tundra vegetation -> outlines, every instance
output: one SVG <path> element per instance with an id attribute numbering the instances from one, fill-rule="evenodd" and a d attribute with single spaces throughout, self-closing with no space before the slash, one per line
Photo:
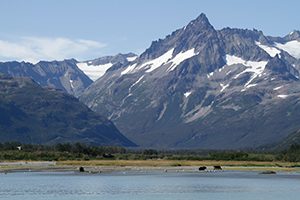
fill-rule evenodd
<path id="1" fill-rule="evenodd" d="M 184 150 L 166 150 L 144 149 L 133 149 L 114 146 L 89 146 L 84 144 L 78 143 L 73 144 L 69 143 L 50 145 L 45 145 L 23 144 L 15 142 L 9 142 L 7 143 L 0 143 L 0 160 L 3 161 L 26 160 L 37 161 L 66 161 L 71 160 L 75 161 L 102 160 L 159 160 L 196 161 L 248 161 L 271 162 L 300 162 L 300 145 L 294 144 L 287 148 L 288 149 L 269 152 L 265 151 L 232 151 Z"/>

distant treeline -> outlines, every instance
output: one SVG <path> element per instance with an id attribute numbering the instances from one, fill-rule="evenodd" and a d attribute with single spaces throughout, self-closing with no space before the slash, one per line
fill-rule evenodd
<path id="1" fill-rule="evenodd" d="M 64 160 L 82 160 L 103 159 L 136 160 L 155 159 L 178 160 L 225 160 L 248 161 L 279 161 L 300 162 L 300 145 L 293 145 L 287 150 L 279 152 L 271 152 L 237 151 L 214 151 L 192 150 L 165 150 L 143 149 L 127 149 L 122 147 L 108 146 L 90 146 L 79 143 L 72 144 L 68 143 L 64 144 L 48 145 L 43 145 L 23 144 L 15 142 L 9 142 L 7 143 L 0 143 L 0 160 L 57 160 L 55 161 Z"/>
<path id="2" fill-rule="evenodd" d="M 288 149 L 281 152 L 277 157 L 278 160 L 290 161 L 291 162 L 300 162 L 300 145 L 298 144 L 294 144 L 292 145 L 288 148 Z"/>

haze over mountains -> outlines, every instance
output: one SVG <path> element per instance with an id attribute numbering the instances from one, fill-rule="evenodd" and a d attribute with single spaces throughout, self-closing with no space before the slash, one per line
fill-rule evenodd
<path id="1" fill-rule="evenodd" d="M 77 97 L 94 111 L 112 120 L 120 131 L 131 140 L 142 147 L 153 148 L 189 148 L 212 149 L 231 149 L 258 148 L 279 143 L 293 133 L 300 129 L 300 84 L 299 80 L 300 60 L 300 31 L 294 31 L 284 37 L 277 37 L 265 36 L 261 31 L 230 28 L 215 30 L 205 15 L 201 14 L 198 18 L 192 21 L 186 26 L 173 32 L 165 38 L 152 42 L 151 46 L 138 56 L 132 53 L 119 55 L 81 62 L 74 60 L 67 60 L 59 62 L 41 62 L 35 65 L 28 63 L 7 62 L 0 64 L 0 72 L 14 76 L 26 76 L 31 78 L 41 85 L 59 88 Z"/>

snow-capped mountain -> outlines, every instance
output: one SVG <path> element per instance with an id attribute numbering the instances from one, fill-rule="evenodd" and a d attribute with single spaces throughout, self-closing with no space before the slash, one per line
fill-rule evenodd
<path id="1" fill-rule="evenodd" d="M 29 63 L 23 62 L 6 62 L 0 63 L 0 73 L 6 74 L 10 76 L 17 77 L 29 77 L 42 86 L 45 86 L 60 89 L 68 93 L 77 97 L 94 81 L 103 75 L 109 68 L 120 65 L 124 65 L 128 63 L 133 61 L 137 56 L 131 52 L 127 54 L 118 54 L 114 56 L 110 56 L 102 57 L 96 59 L 83 62 L 80 62 L 74 59 L 67 60 L 61 61 L 41 61 L 36 64 Z"/>
<path id="2" fill-rule="evenodd" d="M 41 61 L 36 64 L 34 64 L 23 62 L 15 62 L 17 61 L 10 62 L 6 62 L 0 63 L 0 73 L 2 73 L 14 77 L 28 77 L 32 79 L 41 86 L 55 88 L 60 89 L 64 91 L 77 97 L 90 85 L 93 81 L 79 69 L 76 64 L 78 63 L 76 60 L 72 59 L 71 60 L 57 61 Z"/>
<path id="3" fill-rule="evenodd" d="M 254 148 L 279 142 L 291 133 L 300 129 L 300 84 L 299 80 L 300 60 L 300 36 L 299 31 L 294 31 L 283 38 L 266 36 L 261 31 L 226 28 L 216 31 L 203 13 L 198 18 L 192 21 L 186 26 L 173 32 L 165 38 L 153 42 L 150 47 L 134 60 L 116 65 L 100 75 L 100 78 L 88 87 L 80 98 L 85 103 L 93 110 L 110 118 L 125 135 L 138 144 L 145 147 L 174 148 L 231 149 L 244 148 Z"/>

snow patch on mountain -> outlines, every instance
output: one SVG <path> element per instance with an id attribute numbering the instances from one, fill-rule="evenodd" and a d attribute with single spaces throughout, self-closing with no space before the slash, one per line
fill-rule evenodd
<path id="1" fill-rule="evenodd" d="M 227 55 L 225 56 L 226 64 L 230 66 L 230 65 L 241 64 L 245 65 L 246 61 L 241 58 L 240 58 L 236 56 L 227 54 Z"/>
<path id="2" fill-rule="evenodd" d="M 146 62 L 140 65 L 137 65 L 137 63 L 134 64 L 129 66 L 123 71 L 122 70 L 121 75 L 138 72 L 139 70 L 147 68 L 146 72 L 151 72 L 158 68 L 167 62 L 172 58 L 172 53 L 173 55 L 174 48 L 161 55 L 161 56 L 154 59 Z"/>
<path id="3" fill-rule="evenodd" d="M 202 107 L 202 105 L 199 105 L 197 106 L 192 110 L 185 115 L 185 123 L 189 123 L 194 121 L 200 118 L 205 116 L 211 112 L 211 105 L 206 106 Z"/>
<path id="4" fill-rule="evenodd" d="M 125 58 L 127 59 L 127 61 L 131 62 L 135 60 L 137 60 L 135 59 L 139 56 L 131 56 L 133 57 L 129 57 Z"/>
<path id="5" fill-rule="evenodd" d="M 209 78 L 213 76 L 214 74 L 214 72 L 209 72 L 211 73 L 207 74 L 207 78 Z"/>
<path id="6" fill-rule="evenodd" d="M 160 119 L 162 119 L 163 115 L 164 115 L 166 110 L 167 110 L 167 103 L 164 103 L 163 105 L 163 109 L 161 110 L 157 119 L 158 122 Z"/>
<path id="7" fill-rule="evenodd" d="M 223 92 L 229 85 L 230 84 L 223 85 L 225 84 L 220 83 L 221 88 L 220 92 Z"/>
<path id="8" fill-rule="evenodd" d="M 73 80 L 71 79 L 69 80 L 71 88 L 74 89 Z"/>
<path id="9" fill-rule="evenodd" d="M 249 88 L 254 87 L 258 84 L 249 84 L 240 91 L 243 92 L 247 90 Z"/>
<path id="10" fill-rule="evenodd" d="M 262 74 L 267 63 L 267 61 L 246 61 L 239 57 L 232 55 L 228 55 L 227 53 L 226 57 L 226 61 L 227 65 L 230 65 L 241 64 L 247 67 L 248 67 L 243 73 L 248 72 L 252 72 L 258 74 Z"/>
<path id="11" fill-rule="evenodd" d="M 270 47 L 262 44 L 260 42 L 256 42 L 254 43 L 266 52 L 272 57 L 275 57 L 276 55 L 281 53 L 281 51 L 274 47 Z"/>
<path id="12" fill-rule="evenodd" d="M 285 99 L 290 95 L 280 94 L 282 95 L 277 95 L 277 97 L 284 99 Z"/>
<path id="13" fill-rule="evenodd" d="M 285 51 L 295 58 L 298 59 L 300 59 L 300 42 L 296 40 L 292 40 L 294 41 L 290 41 L 284 44 L 279 43 L 275 43 L 277 48 L 281 49 Z"/>
<path id="14" fill-rule="evenodd" d="M 132 88 L 140 82 L 144 77 L 144 75 L 142 76 L 134 83 L 130 86 L 129 90 L 131 93 Z"/>
<path id="15" fill-rule="evenodd" d="M 245 87 L 248 88 L 254 87 L 258 84 L 250 84 Z"/>
<path id="16" fill-rule="evenodd" d="M 230 74 L 231 72 L 231 70 L 229 70 L 226 74 L 226 76 Z"/>
<path id="17" fill-rule="evenodd" d="M 193 93 L 190 91 L 184 93 L 185 98 L 187 98 Z"/>
<path id="18" fill-rule="evenodd" d="M 238 78 L 240 75 L 248 72 L 253 73 L 252 78 L 251 76 L 250 80 L 243 86 L 246 87 L 256 78 L 262 75 L 263 72 L 267 63 L 267 61 L 246 61 L 239 57 L 232 55 L 226 55 L 226 61 L 227 65 L 241 64 L 247 67 L 245 70 L 235 76 L 234 79 Z"/>
<path id="19" fill-rule="evenodd" d="M 172 63 L 172 64 L 168 69 L 167 71 L 172 71 L 181 63 L 185 60 L 186 60 L 198 54 L 196 52 L 195 54 L 195 49 L 193 48 L 194 49 L 186 50 L 188 51 L 178 53 L 175 57 L 168 62 L 168 63 Z"/>
<path id="20" fill-rule="evenodd" d="M 158 68 L 169 61 L 172 57 L 172 56 L 174 49 L 174 48 L 170 50 L 165 53 L 159 57 L 150 61 L 147 62 L 143 64 L 137 69 L 141 69 L 145 67 L 149 67 L 150 68 L 145 71 L 147 72 L 151 72 Z"/>
<path id="21" fill-rule="evenodd" d="M 129 66 L 123 71 L 122 70 L 121 75 L 128 74 L 128 73 L 132 73 L 137 65 L 137 63 L 136 63 L 134 64 L 133 64 Z"/>
<path id="22" fill-rule="evenodd" d="M 284 86 L 279 86 L 275 88 L 272 90 L 276 91 L 282 88 Z"/>
<path id="23" fill-rule="evenodd" d="M 108 69 L 113 65 L 112 63 L 108 63 L 100 65 L 89 65 L 85 62 L 81 62 L 83 63 L 77 63 L 77 67 L 84 73 L 92 80 L 95 81 L 99 78 L 103 76 Z"/>
<path id="24" fill-rule="evenodd" d="M 174 48 L 173 48 L 162 55 L 152 60 L 146 62 L 140 65 L 136 65 L 138 64 L 128 66 L 121 74 L 122 75 L 129 73 L 134 73 L 140 71 L 138 70 L 146 69 L 146 73 L 152 72 L 153 71 L 164 65 L 168 64 L 172 64 L 171 65 L 167 70 L 167 72 L 172 71 L 181 63 L 185 60 L 197 55 L 194 48 L 186 51 L 185 52 L 181 52 L 176 55 L 173 57 Z"/>

